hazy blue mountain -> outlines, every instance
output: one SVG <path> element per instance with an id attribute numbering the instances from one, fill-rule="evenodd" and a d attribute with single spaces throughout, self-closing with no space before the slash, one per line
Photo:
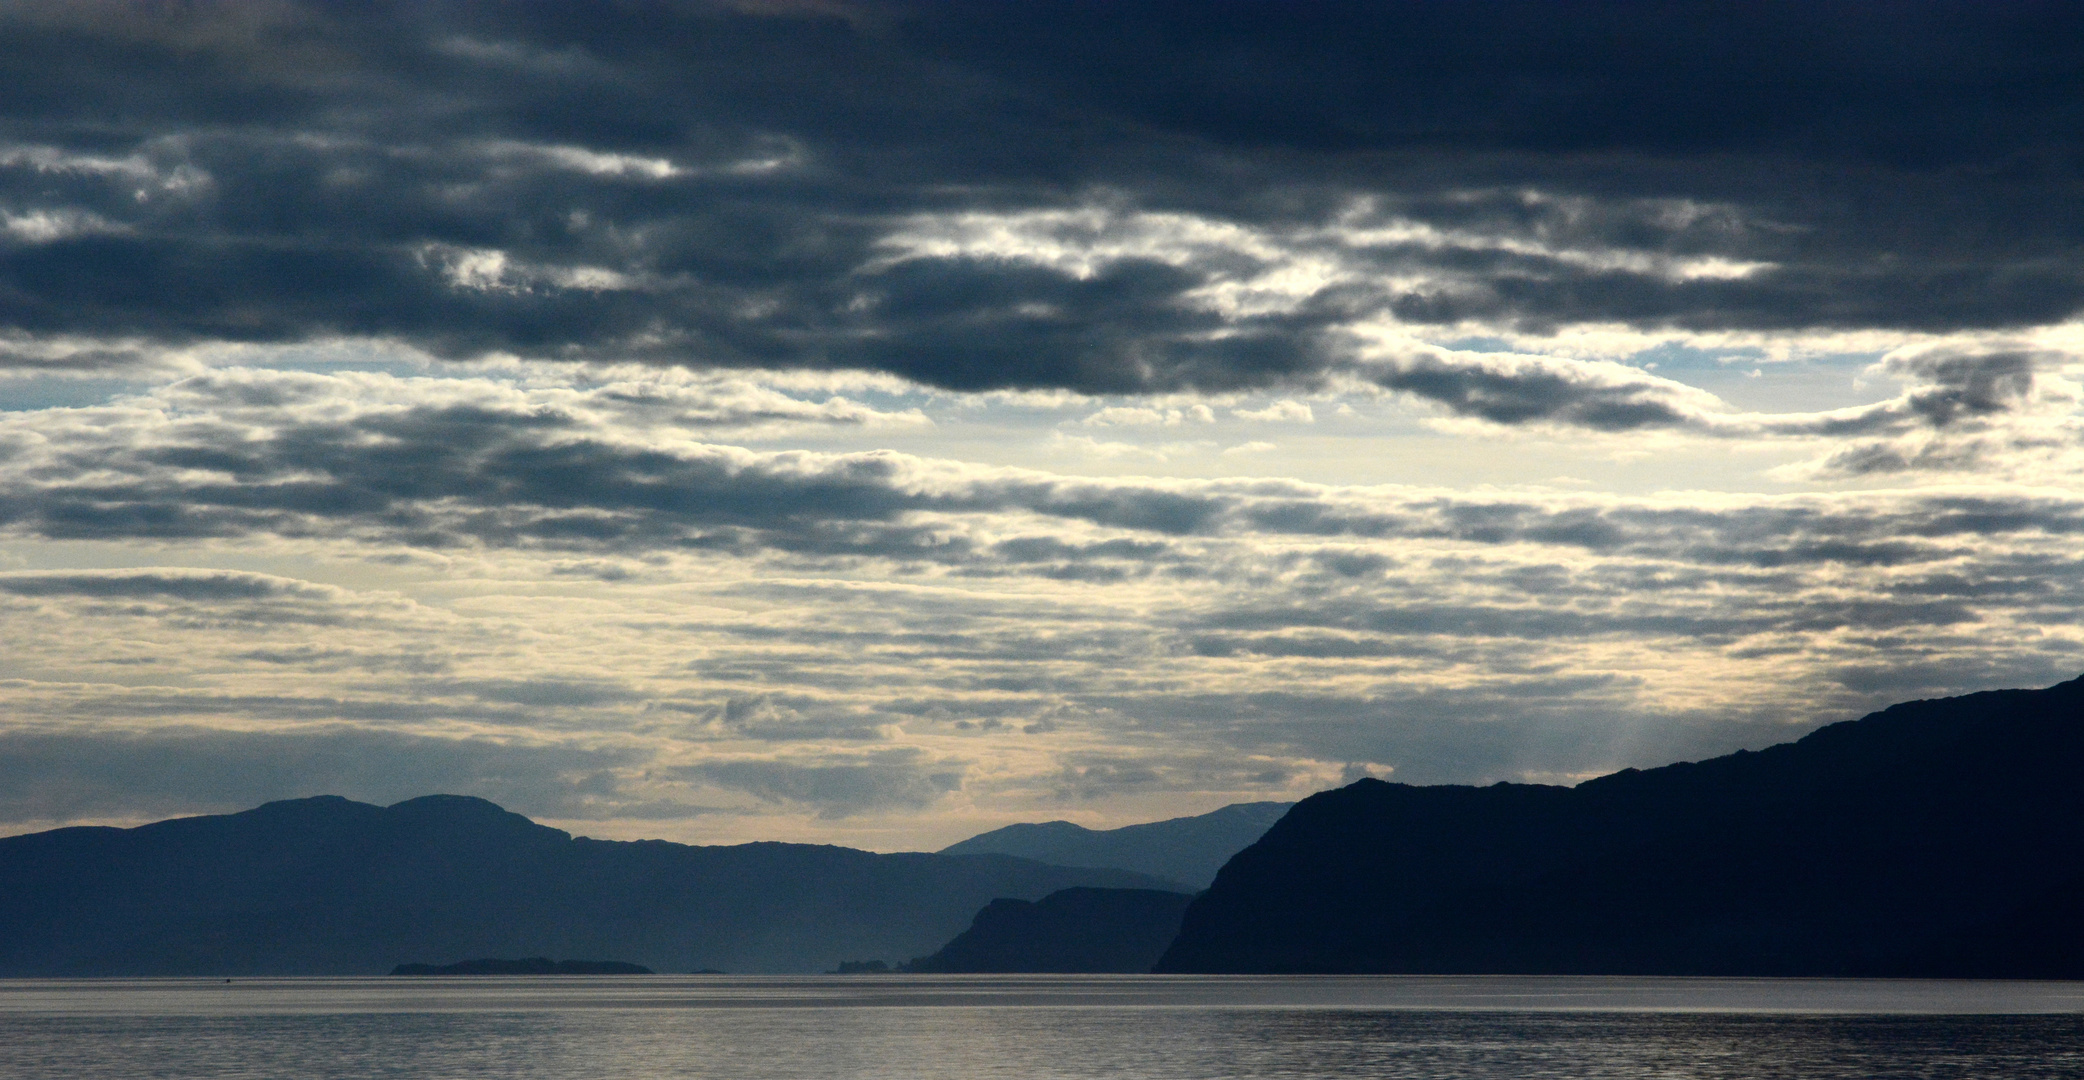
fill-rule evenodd
<path id="1" fill-rule="evenodd" d="M 1110 830 L 1092 830 L 1067 821 L 1012 825 L 978 835 L 941 850 L 943 854 L 997 853 L 1018 856 L 1057 865 L 1117 868 L 1152 875 L 1200 889 L 1206 887 L 1229 858 L 1255 841 L 1294 804 L 1277 802 L 1232 804 L 1206 814 L 1128 826 Z"/>
<path id="2" fill-rule="evenodd" d="M 932 973 L 1046 972 L 1051 973 L 1148 973 L 1176 934 L 1192 894 L 1155 890 L 1076 887 L 1058 891 L 1034 902 L 1008 898 L 995 899 L 976 914 L 971 926 L 934 954 L 911 961 L 907 970 Z"/>
<path id="3" fill-rule="evenodd" d="M 738 972 L 827 970 L 846 957 L 923 955 L 959 933 L 983 904 L 997 897 L 1036 898 L 1073 885 L 1152 888 L 1159 880 L 1119 870 L 1063 868 L 1003 855 L 877 854 L 839 847 L 773 843 L 704 848 L 660 841 L 617 842 L 575 838 L 473 797 L 428 796 L 383 808 L 331 796 L 278 802 L 236 814 L 170 820 L 132 829 L 70 828 L 0 840 L 0 975 L 235 974 L 383 973 L 402 963 L 445 963 L 476 957 L 611 957 L 667 972 L 714 968 Z"/>
<path id="4" fill-rule="evenodd" d="M 2044 690 L 2012 690 L 1904 704 L 1766 750 L 1603 777 L 1571 788 L 1524 785 L 1414 787 L 1369 780 L 1308 798 L 1229 864 L 1191 908 L 1158 970 L 1185 972 L 1458 972 L 2035 977 L 2084 978 L 2084 678 Z"/>

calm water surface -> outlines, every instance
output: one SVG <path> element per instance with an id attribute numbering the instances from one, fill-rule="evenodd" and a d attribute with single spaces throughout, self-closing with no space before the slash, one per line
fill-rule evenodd
<path id="1" fill-rule="evenodd" d="M 336 1077 L 691 1078 L 1356 1078 L 1991 1078 L 2084 1077 L 2084 983 L 1564 978 L 1003 976 L 780 977 L 169 980 L 0 980 L 0 1076 L 12 1078 L 332 1078 Z"/>

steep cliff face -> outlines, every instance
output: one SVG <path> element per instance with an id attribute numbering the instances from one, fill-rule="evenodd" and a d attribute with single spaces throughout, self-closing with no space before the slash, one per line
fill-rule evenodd
<path id="1" fill-rule="evenodd" d="M 1606 776 L 1571 788 L 1506 784 L 1485 787 L 1414 787 L 1369 780 L 1307 799 L 1228 865 L 1190 910 L 1158 970 L 1186 972 L 1461 972 L 2084 977 L 2084 679 L 2043 690 L 2002 691 L 1900 705 L 1763 751 Z"/>

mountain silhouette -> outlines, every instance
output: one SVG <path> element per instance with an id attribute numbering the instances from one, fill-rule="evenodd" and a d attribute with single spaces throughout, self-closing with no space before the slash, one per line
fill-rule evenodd
<path id="1" fill-rule="evenodd" d="M 1255 841 L 1294 804 L 1279 801 L 1232 804 L 1206 814 L 1096 831 L 1067 821 L 1012 825 L 978 835 L 941 850 L 943 854 L 999 853 L 1018 856 L 1056 865 L 1117 868 L 1152 875 L 1199 889 L 1207 887 L 1225 861 Z"/>
<path id="2" fill-rule="evenodd" d="M 1076 887 L 1054 892 L 1036 902 L 1007 898 L 994 899 L 976 914 L 971 926 L 934 954 L 911 961 L 905 970 L 930 973 L 1147 973 L 1175 936 L 1192 894 L 1155 890 Z"/>
<path id="3" fill-rule="evenodd" d="M 2084 978 L 2084 678 L 2043 690 L 2010 690 L 1907 703 L 1765 750 L 1600 777 L 1571 788 L 1514 784 L 1418 787 L 1368 780 L 1308 798 L 1222 869 L 1211 888 L 1191 905 L 1160 972 L 1373 972 L 1995 977 Z"/>
<path id="4" fill-rule="evenodd" d="M 1126 871 L 1052 866 L 1004 855 L 877 854 L 840 847 L 774 843 L 702 847 L 659 841 L 620 842 L 575 838 L 477 798 L 438 794 L 381 807 L 329 796 L 275 802 L 241 813 L 170 820 L 130 829 L 79 826 L 0 840 L 0 975 L 380 974 L 399 964 L 457 957 L 607 956 L 662 971 L 811 972 L 829 969 L 845 956 L 916 956 L 948 941 L 993 897 L 1040 897 L 1069 886 L 1156 887 L 1166 883 Z"/>
<path id="5" fill-rule="evenodd" d="M 553 961 L 544 956 L 518 959 L 481 958 L 442 965 L 419 963 L 399 964 L 389 973 L 394 976 L 519 976 L 542 975 L 649 975 L 654 973 L 651 969 L 627 962 L 574 960 Z"/>

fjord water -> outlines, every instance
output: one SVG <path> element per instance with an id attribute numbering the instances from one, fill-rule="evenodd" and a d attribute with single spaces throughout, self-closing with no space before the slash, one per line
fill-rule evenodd
<path id="1" fill-rule="evenodd" d="M 1692 1078 L 2075 1077 L 2084 1074 L 2084 984 L 2051 982 L 1485 977 L 1219 977 L 1066 976 L 654 977 L 25 980 L 0 981 L 0 1076 L 32 1080 L 78 1077 L 738 1078 L 1289 1078 Z"/>

